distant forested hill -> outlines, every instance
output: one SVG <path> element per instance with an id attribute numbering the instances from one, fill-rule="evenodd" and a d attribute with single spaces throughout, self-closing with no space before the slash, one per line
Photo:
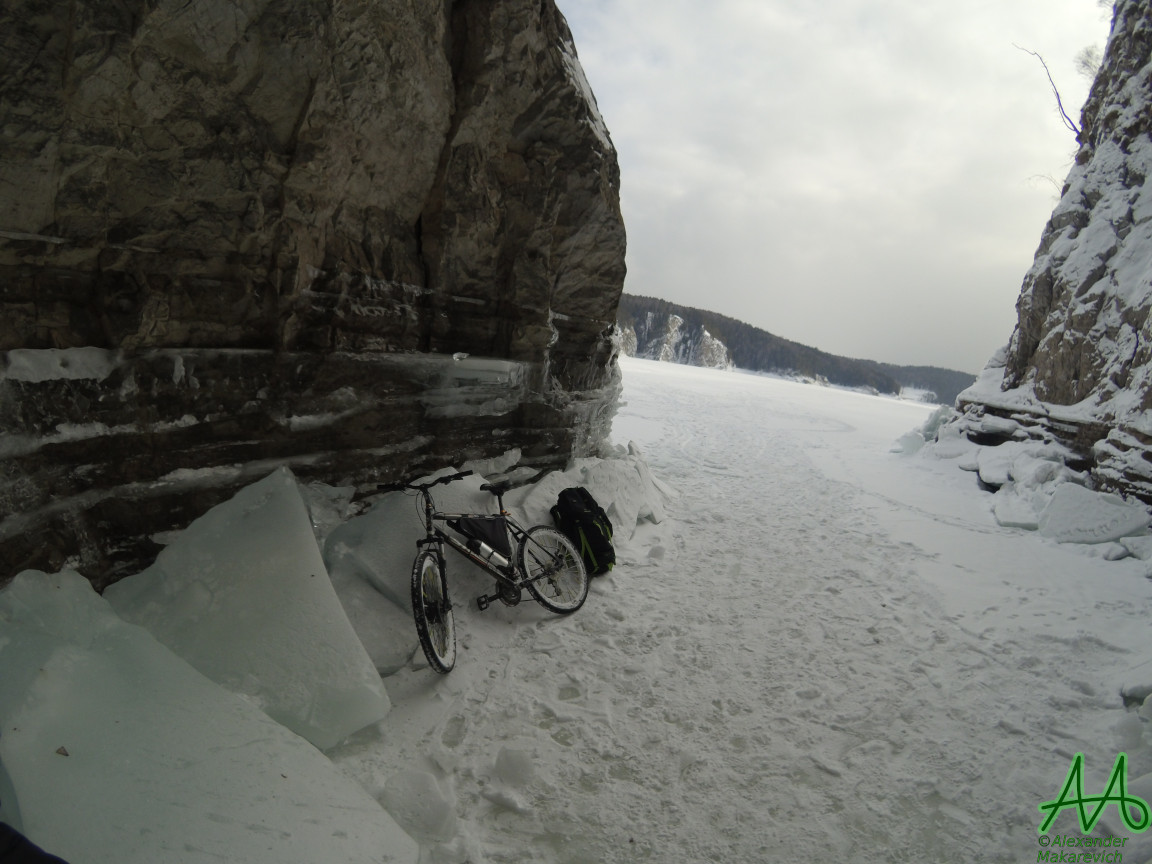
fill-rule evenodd
<path id="1" fill-rule="evenodd" d="M 636 356 L 679 360 L 682 352 L 670 352 L 663 342 L 669 333 L 677 333 L 680 340 L 716 339 L 727 348 L 732 365 L 745 370 L 789 374 L 826 379 L 829 383 L 852 387 L 871 387 L 882 393 L 897 394 L 905 387 L 932 390 L 940 402 L 951 404 L 959 392 L 974 382 L 975 375 L 935 367 L 899 366 L 868 360 L 841 357 L 782 338 L 740 321 L 717 313 L 678 305 L 661 299 L 625 294 L 621 297 L 617 320 L 626 337 L 626 347 Z M 677 327 L 668 327 L 673 315 L 683 320 Z"/>
<path id="2" fill-rule="evenodd" d="M 898 366 L 890 364 L 877 363 L 878 368 L 893 376 L 900 382 L 902 387 L 915 388 L 934 392 L 939 402 L 950 405 L 954 403 L 957 395 L 975 382 L 976 376 L 972 374 L 938 367 L 922 366 Z M 858 361 L 866 364 L 872 361 Z"/>

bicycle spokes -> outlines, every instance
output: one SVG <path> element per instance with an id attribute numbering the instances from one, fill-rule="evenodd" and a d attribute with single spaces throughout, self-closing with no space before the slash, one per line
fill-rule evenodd
<path id="1" fill-rule="evenodd" d="M 545 526 L 538 526 L 530 531 L 521 548 L 521 565 L 527 580 L 527 587 L 540 604 L 557 614 L 567 614 L 578 609 L 583 603 L 588 593 L 588 577 L 578 554 L 568 539 L 552 528 Z"/>
<path id="2" fill-rule="evenodd" d="M 424 572 L 424 581 L 423 590 L 425 614 L 429 624 L 433 628 L 435 633 L 434 638 L 438 637 L 441 644 L 437 647 L 443 649 L 444 623 L 450 610 L 449 600 L 441 593 L 441 588 L 439 575 L 433 568 L 426 568 Z"/>
<path id="3" fill-rule="evenodd" d="M 441 561 L 435 553 L 425 550 L 419 554 L 414 567 L 412 583 L 412 605 L 418 634 L 423 651 L 431 666 L 440 673 L 446 673 L 453 667 L 456 655 L 454 617 L 448 596 Z"/>

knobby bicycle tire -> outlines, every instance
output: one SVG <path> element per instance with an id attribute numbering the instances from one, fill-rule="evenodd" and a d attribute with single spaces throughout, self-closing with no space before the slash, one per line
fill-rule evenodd
<path id="1" fill-rule="evenodd" d="M 535 600 L 548 610 L 557 614 L 569 614 L 579 609 L 588 596 L 589 580 L 579 553 L 569 539 L 551 527 L 541 525 L 530 529 L 520 544 L 517 552 L 520 569 L 527 579 L 527 588 Z"/>
<path id="2" fill-rule="evenodd" d="M 419 552 L 414 562 L 411 583 L 413 614 L 421 647 L 431 667 L 440 674 L 446 674 L 453 668 L 456 656 L 454 616 L 448 594 L 443 564 L 438 554 L 430 550 Z"/>

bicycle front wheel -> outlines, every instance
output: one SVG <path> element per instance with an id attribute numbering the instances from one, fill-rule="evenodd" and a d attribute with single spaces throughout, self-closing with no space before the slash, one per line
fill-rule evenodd
<path id="1" fill-rule="evenodd" d="M 561 533 L 547 526 L 536 526 L 528 531 L 518 548 L 518 561 L 521 571 L 527 579 L 527 587 L 534 599 L 548 610 L 558 614 L 567 614 L 578 610 L 584 603 L 588 595 L 589 580 L 582 560 L 574 545 Z"/>
<path id="2" fill-rule="evenodd" d="M 453 611 L 449 600 L 444 568 L 439 556 L 430 549 L 419 552 L 414 563 L 411 586 L 413 612 L 417 631 L 422 649 L 431 667 L 440 674 L 446 674 L 453 668 L 456 656 L 456 643 Z"/>

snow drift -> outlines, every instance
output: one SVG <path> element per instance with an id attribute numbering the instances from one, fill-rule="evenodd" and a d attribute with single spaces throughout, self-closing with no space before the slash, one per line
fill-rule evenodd
<path id="1" fill-rule="evenodd" d="M 209 680 L 140 627 L 128 624 L 74 576 L 27 574 L 0 596 L 0 747 L 3 818 L 12 819 L 13 789 L 31 838 L 76 864 L 110 860 L 358 861 L 385 858 L 434 864 L 787 860 L 801 835 L 812 860 L 947 860 L 959 850 L 987 860 L 1030 861 L 1037 848 L 1038 803 L 1057 796 L 1073 752 L 1083 752 L 1093 793 L 1119 751 L 1128 753 L 1129 793 L 1152 797 L 1152 669 L 1146 625 L 1152 610 L 1152 535 L 1111 499 L 1082 487 L 1083 469 L 1054 444 L 1047 451 L 1023 436 L 1007 448 L 983 448 L 945 431 L 926 405 L 763 377 L 626 359 L 625 399 L 613 429 L 621 446 L 610 459 L 578 461 L 505 499 L 526 523 L 537 520 L 560 487 L 586 482 L 617 523 L 617 568 L 593 581 L 588 603 L 574 616 L 553 616 L 531 602 L 479 612 L 470 600 L 491 587 L 488 577 L 453 555 L 447 575 L 457 607 L 459 662 L 448 677 L 427 670 L 408 612 L 381 592 L 403 592 L 420 526 L 414 498 L 390 493 L 353 518 L 352 489 L 299 486 L 311 519 L 268 519 L 277 541 L 313 566 L 320 547 L 337 596 L 369 658 L 387 673 L 388 713 L 323 752 L 258 709 L 259 692 L 235 693 Z M 298 506 L 286 475 L 274 475 L 249 502 L 285 515 Z M 489 510 L 494 501 L 471 480 L 443 488 L 445 505 Z M 279 593 L 250 592 L 249 622 L 275 614 Z M 1014 527 L 996 515 L 1002 498 L 1017 501 L 1035 528 Z M 1126 838 L 1131 861 L 1150 859 L 1152 831 Z M 516 470 L 513 454 L 469 466 L 485 475 Z M 251 533 L 259 510 L 237 505 L 234 534 Z M 1111 805 L 1094 834 L 1127 834 Z M 350 804 L 355 833 L 326 808 L 338 800 Z M 210 543 L 240 549 L 252 541 L 223 532 Z M 1076 815 L 1064 812 L 1053 830 L 1072 832 Z M 678 497 L 656 477 L 674 480 Z"/>
<path id="2" fill-rule="evenodd" d="M 161 553 L 155 565 L 110 587 L 101 598 L 78 573 L 25 571 L 0 592 L 0 760 L 0 817 L 70 864 L 111 861 L 416 862 L 417 838 L 448 838 L 454 831 L 454 808 L 426 771 L 400 772 L 369 795 L 322 754 L 364 727 L 388 738 L 390 703 L 379 674 L 424 667 L 408 605 L 408 579 L 421 527 L 410 498 L 398 492 L 383 496 L 362 516 L 341 522 L 350 490 L 299 484 L 289 471 L 281 468 L 196 520 Z M 621 450 L 616 459 L 582 459 L 532 489 L 518 490 L 505 502 L 528 522 L 545 521 L 552 491 L 582 482 L 611 505 L 624 539 L 639 520 L 663 519 L 662 485 L 652 478 L 638 453 Z M 451 510 L 491 511 L 494 501 L 477 474 L 442 490 L 437 502 Z M 460 559 L 452 562 L 462 599 L 482 572 Z M 490 471 L 509 467 L 520 457 L 517 451 L 471 466 Z"/>
<path id="3" fill-rule="evenodd" d="M 249 702 L 208 680 L 141 628 L 124 622 L 81 576 L 70 571 L 52 575 L 26 570 L 0 593 L 0 665 L 4 670 L 0 693 L 0 755 L 16 792 L 14 805 L 29 839 L 73 864 L 88 862 L 243 861 L 247 864 L 314 864 L 319 861 L 416 862 L 416 845 L 363 789 L 342 775 L 322 753 Z"/>
<path id="4" fill-rule="evenodd" d="M 359 729 L 384 717 L 390 707 L 380 679 L 343 611 L 327 575 L 296 480 L 288 469 L 282 469 L 246 488 L 193 523 L 160 555 L 153 567 L 110 586 L 103 594 L 122 619 L 142 626 L 206 676 L 257 705 L 272 717 L 324 750 Z"/>

